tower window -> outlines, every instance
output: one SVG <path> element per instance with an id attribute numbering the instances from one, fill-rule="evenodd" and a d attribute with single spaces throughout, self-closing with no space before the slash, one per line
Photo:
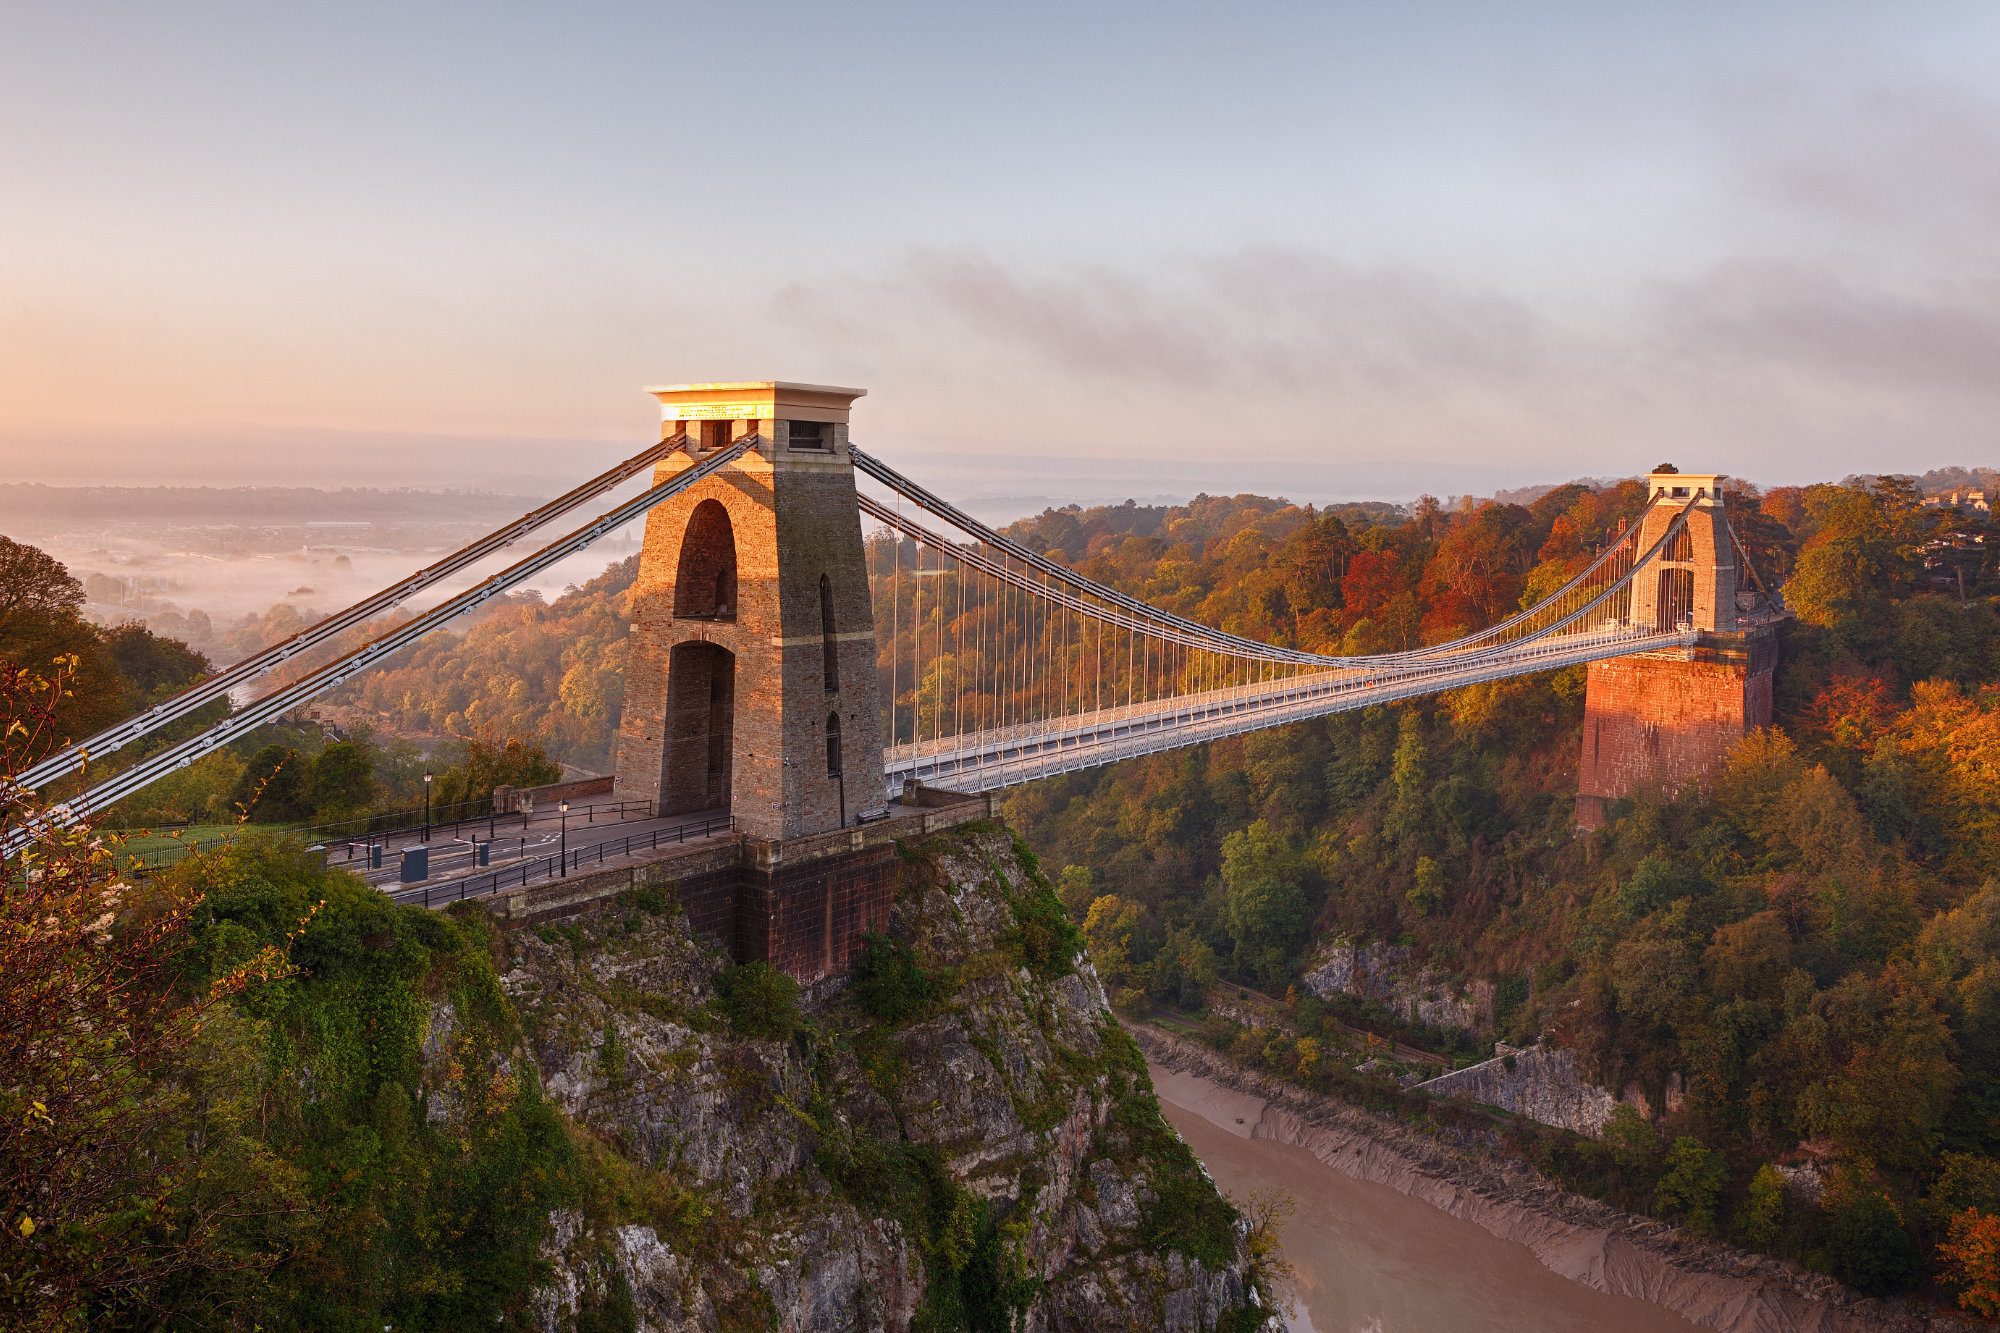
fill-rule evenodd
<path id="1" fill-rule="evenodd" d="M 699 421 L 699 444 L 702 451 L 710 451 L 726 447 L 730 442 L 731 421 L 723 420 Z"/>
<path id="2" fill-rule="evenodd" d="M 835 636 L 833 596 L 829 576 L 822 574 L 819 581 L 820 616 L 822 627 L 823 667 L 825 689 L 829 692 L 837 692 L 839 688 L 838 659 L 838 649 Z"/>
<path id="3" fill-rule="evenodd" d="M 828 715 L 826 726 L 826 760 L 828 777 L 837 777 L 842 775 L 841 734 L 841 723 L 837 711 Z"/>
<path id="4" fill-rule="evenodd" d="M 796 450 L 827 451 L 831 449 L 831 431 L 824 422 L 791 421 L 789 425 L 789 447 Z"/>

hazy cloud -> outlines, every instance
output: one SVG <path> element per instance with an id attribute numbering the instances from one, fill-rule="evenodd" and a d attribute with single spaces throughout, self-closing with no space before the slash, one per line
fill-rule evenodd
<path id="1" fill-rule="evenodd" d="M 1497 384 L 1535 370 L 1546 361 L 1556 332 L 1522 303 L 1497 292 L 1470 288 L 1409 268 L 1368 269 L 1306 250 L 1257 248 L 1182 257 L 1145 270 L 1098 265 L 1037 272 L 1010 267 L 978 251 L 926 249 L 913 252 L 896 270 L 877 279 L 788 287 L 778 298 L 781 310 L 850 337 L 885 338 L 897 327 L 935 328 L 937 323 L 1028 355 L 1071 375 L 1216 388 L 1266 381 L 1288 388 L 1369 388 L 1394 392 L 1433 392 L 1466 383 Z M 857 311 L 876 310 L 872 326 Z"/>
<path id="2" fill-rule="evenodd" d="M 1825 269 L 1784 262 L 1742 260 L 1668 287 L 1655 312 L 1663 344 L 1677 357 L 1747 377 L 1776 372 L 1822 384 L 1829 393 L 1842 393 L 1858 387 L 1917 398 L 1937 393 L 2000 400 L 2000 283 L 1969 282 L 1917 294 L 1864 286 Z"/>
<path id="3" fill-rule="evenodd" d="M 1817 218 L 1838 223 L 1869 238 L 1889 240 L 1898 256 L 1927 244 L 1978 247 L 1965 257 L 1982 256 L 1988 273 L 2000 262 L 1994 247 L 2000 231 L 2000 103 L 1942 87 L 1878 86 L 1831 101 L 1793 98 L 1789 114 L 1761 99 L 1744 108 L 1764 132 L 1749 142 L 1748 164 L 1779 202 Z"/>

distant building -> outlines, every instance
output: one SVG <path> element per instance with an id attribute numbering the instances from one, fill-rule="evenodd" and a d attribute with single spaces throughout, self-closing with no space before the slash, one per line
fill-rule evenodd
<path id="1" fill-rule="evenodd" d="M 1982 513 L 1990 513 L 1990 504 L 1986 490 L 1975 488 L 1958 488 L 1938 495 L 1924 498 L 1923 505 L 1930 507 L 1950 507 Z"/>

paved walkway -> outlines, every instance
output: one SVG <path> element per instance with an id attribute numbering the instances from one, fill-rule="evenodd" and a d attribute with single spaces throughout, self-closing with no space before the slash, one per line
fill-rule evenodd
<path id="1" fill-rule="evenodd" d="M 566 841 L 560 812 L 539 812 L 524 821 L 520 816 L 500 816 L 491 827 L 489 865 L 481 867 L 477 862 L 476 846 L 489 842 L 489 827 L 483 822 L 462 825 L 463 837 L 453 837 L 448 830 L 432 830 L 428 878 L 408 885 L 401 880 L 402 853 L 408 848 L 426 846 L 416 833 L 390 839 L 383 849 L 383 865 L 378 871 L 365 868 L 365 851 L 357 850 L 358 860 L 349 867 L 371 884 L 401 898 L 406 890 L 428 887 L 437 890 L 527 862 L 555 861 L 565 846 L 572 860 L 596 864 L 598 853 L 623 848 L 633 839 L 680 833 L 714 823 L 728 814 L 723 809 L 660 817 L 616 819 L 605 812 L 594 821 L 573 811 L 568 817 Z M 331 864 L 344 866 L 345 843 L 330 847 Z"/>

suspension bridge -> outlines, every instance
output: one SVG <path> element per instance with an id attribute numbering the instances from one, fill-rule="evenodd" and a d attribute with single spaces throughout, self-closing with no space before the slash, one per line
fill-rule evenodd
<path id="1" fill-rule="evenodd" d="M 1756 651 L 1782 610 L 1741 553 L 1715 474 L 1652 474 L 1645 510 L 1544 598 L 1494 624 L 1439 643 L 1359 656 L 1329 655 L 1225 633 L 1095 581 L 1003 535 L 850 440 L 849 412 L 863 391 L 779 382 L 686 384 L 655 389 L 664 421 L 661 442 L 444 559 L 118 725 L 62 749 L 11 779 L 37 813 L 4 831 L 8 857 L 315 699 L 619 528 L 644 518 L 647 532 L 636 581 L 614 796 L 643 804 L 656 822 L 698 813 L 708 833 L 722 811 L 731 836 L 764 844 L 763 864 L 777 865 L 788 846 L 889 818 L 917 792 L 973 794 L 1349 710 L 1571 665 L 1641 660 L 1651 672 L 1739 667 L 1690 750 L 1630 706 L 1596 709 L 1583 768 L 1605 797 L 1635 783 L 1631 758 L 1687 776 L 1714 760 L 1713 723 L 1737 734 L 1759 720 Z M 650 485 L 493 573 L 477 578 L 478 567 L 550 525 L 595 507 L 650 467 Z M 233 711 L 198 734 L 163 745 L 159 733 L 225 696 Z M 416 613 L 403 611 L 471 571 L 474 581 Z M 820 943 L 832 958 L 832 889 Z"/>

